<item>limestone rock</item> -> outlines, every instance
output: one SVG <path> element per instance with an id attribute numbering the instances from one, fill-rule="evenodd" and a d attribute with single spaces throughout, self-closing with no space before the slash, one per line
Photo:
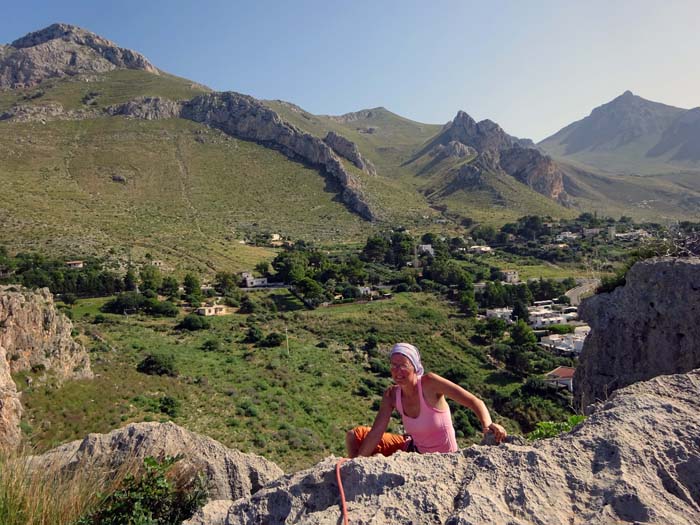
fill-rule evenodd
<path id="1" fill-rule="evenodd" d="M 337 116 L 327 115 L 325 117 L 331 120 L 341 123 L 349 123 L 364 120 L 371 119 L 387 112 L 387 111 L 383 106 L 370 109 L 366 109 Z"/>
<path id="2" fill-rule="evenodd" d="M 20 444 L 21 438 L 20 423 L 23 411 L 22 407 L 15 384 L 10 374 L 9 362 L 7 361 L 6 350 L 0 345 L 0 453 L 4 450 L 13 450 Z"/>
<path id="3" fill-rule="evenodd" d="M 358 525 L 381 524 L 510 525 L 600 525 L 637 523 L 687 525 L 700 524 L 700 370 L 686 374 L 660 377 L 619 390 L 605 404 L 597 405 L 592 415 L 569 434 L 528 445 L 474 446 L 453 454 L 396 454 L 390 458 L 379 457 L 363 458 L 346 462 L 341 469 L 350 523 Z M 249 497 L 233 502 L 225 516 L 211 517 L 212 522 L 230 525 L 334 524 L 341 523 L 338 487 L 335 476 L 336 458 L 328 458 L 310 469 L 277 479 Z"/>
<path id="4" fill-rule="evenodd" d="M 329 132 L 323 140 L 334 152 L 352 162 L 357 167 L 369 175 L 376 175 L 376 169 L 370 161 L 362 156 L 356 144 L 353 142 L 333 132 Z"/>
<path id="5" fill-rule="evenodd" d="M 563 173 L 557 164 L 549 157 L 534 149 L 517 146 L 501 151 L 499 157 L 501 167 L 510 175 L 537 192 L 550 198 L 562 202 L 567 201 L 563 180 Z"/>
<path id="6" fill-rule="evenodd" d="M 89 356 L 83 347 L 74 341 L 71 335 L 72 322 L 55 309 L 52 294 L 46 289 L 34 291 L 15 286 L 0 286 L 0 448 L 15 448 L 19 443 L 21 435 L 19 427 L 22 411 L 19 394 L 10 374 L 38 367 L 51 371 L 60 379 L 92 377 Z"/>
<path id="7" fill-rule="evenodd" d="M 81 120 L 99 117 L 102 113 L 96 109 L 88 109 L 72 110 L 66 111 L 60 103 L 53 102 L 39 105 L 19 104 L 0 114 L 0 120 L 11 120 L 17 122 L 43 122 L 59 120 Z"/>
<path id="8" fill-rule="evenodd" d="M 202 471 L 209 483 L 211 500 L 233 500 L 250 495 L 284 473 L 278 466 L 262 457 L 230 449 L 210 438 L 189 431 L 172 423 L 152 423 L 131 424 L 106 434 L 90 434 L 84 439 L 71 442 L 57 447 L 42 455 L 30 458 L 31 465 L 35 468 L 67 469 L 104 468 L 116 469 L 126 461 L 136 459 L 140 462 L 147 456 L 159 458 L 181 454 L 185 455 L 181 461 Z"/>
<path id="9" fill-rule="evenodd" d="M 51 371 L 60 379 L 92 378 L 89 357 L 85 349 L 71 337 L 73 325 L 68 318 L 56 310 L 52 294 L 45 288 L 34 291 L 16 286 L 0 286 L 0 346 L 5 348 L 12 373 L 29 370 L 33 367 L 41 367 Z"/>
<path id="10" fill-rule="evenodd" d="M 136 99 L 125 103 L 108 107 L 106 111 L 109 115 L 114 116 L 120 115 L 147 120 L 152 120 L 174 118 L 179 116 L 181 109 L 180 103 L 159 97 L 140 97 Z"/>
<path id="11" fill-rule="evenodd" d="M 579 308 L 580 316 L 590 324 L 591 331 L 585 342 L 574 379 L 574 393 L 577 404 L 582 408 L 593 402 L 606 399 L 615 389 L 662 374 L 686 372 L 700 367 L 700 322 L 700 258 L 657 258 L 636 263 L 628 272 L 625 285 L 607 294 L 600 294 L 585 300 Z"/>
<path id="12" fill-rule="evenodd" d="M 454 140 L 447 143 L 446 145 L 440 144 L 431 151 L 432 156 L 439 160 L 446 158 L 466 158 L 476 156 L 478 152 L 473 148 Z"/>
<path id="13" fill-rule="evenodd" d="M 86 30 L 68 24 L 54 24 L 46 28 L 29 34 L 0 49 L 0 88 L 10 88 L 29 87 L 49 78 L 63 77 L 81 74 L 100 73 L 117 69 L 138 69 L 158 74 L 158 70 L 143 56 L 133 51 L 119 47 L 112 42 Z"/>

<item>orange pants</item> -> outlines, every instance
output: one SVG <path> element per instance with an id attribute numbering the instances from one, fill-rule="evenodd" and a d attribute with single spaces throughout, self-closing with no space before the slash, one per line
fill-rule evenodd
<path id="1" fill-rule="evenodd" d="M 372 454 L 381 454 L 385 456 L 389 456 L 400 450 L 406 450 L 409 440 L 407 437 L 400 435 L 389 433 L 384 433 L 379 443 Z M 354 436 L 359 448 L 360 445 L 370 431 L 372 427 L 364 426 L 358 426 L 353 429 Z"/>

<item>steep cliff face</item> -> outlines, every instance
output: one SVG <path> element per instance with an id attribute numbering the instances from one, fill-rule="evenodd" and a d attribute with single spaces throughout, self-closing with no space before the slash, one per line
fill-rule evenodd
<path id="1" fill-rule="evenodd" d="M 562 202 L 567 202 L 563 181 L 563 174 L 559 167 L 550 157 L 543 155 L 538 150 L 516 146 L 500 152 L 500 165 L 507 173 L 537 192 L 550 198 Z"/>
<path id="2" fill-rule="evenodd" d="M 334 152 L 352 162 L 357 167 L 369 175 L 376 175 L 376 168 L 370 161 L 362 156 L 357 145 L 353 142 L 333 132 L 329 132 L 323 140 Z"/>
<path id="3" fill-rule="evenodd" d="M 580 316 L 590 324 L 591 331 L 584 344 L 574 381 L 574 395 L 579 406 L 583 407 L 593 402 L 606 399 L 608 395 L 618 388 L 662 374 L 686 372 L 700 367 L 700 258 L 658 258 L 636 263 L 628 273 L 625 285 L 608 294 L 600 294 L 583 301 L 579 308 Z"/>
<path id="4" fill-rule="evenodd" d="M 351 460 L 341 467 L 350 524 L 429 524 L 598 525 L 647 523 L 651 524 L 698 525 L 700 513 L 700 370 L 688 374 L 660 377 L 619 390 L 571 433 L 529 445 L 474 446 L 453 454 L 413 454 L 407 453 Z M 335 475 L 336 458 L 329 458 L 310 469 L 277 479 L 250 497 L 231 502 L 228 512 L 212 509 L 206 521 L 193 519 L 192 523 L 221 523 L 231 525 L 278 524 L 328 524 L 341 522 L 338 487 Z"/>
<path id="5" fill-rule="evenodd" d="M 279 150 L 290 158 L 302 161 L 321 170 L 342 187 L 341 198 L 352 210 L 369 220 L 379 219 L 379 213 L 370 204 L 363 191 L 361 181 L 346 170 L 333 150 L 319 138 L 304 132 L 281 119 L 279 115 L 251 97 L 232 92 L 202 95 L 184 103 L 181 112 L 181 117 L 208 125 L 236 137 L 257 142 Z"/>
<path id="6" fill-rule="evenodd" d="M 10 374 L 10 369 L 6 351 L 1 345 L 0 348 L 0 450 L 7 449 L 14 449 L 19 445 L 21 438 L 21 433 L 19 424 L 22 416 L 22 407 L 15 384 Z"/>
<path id="7" fill-rule="evenodd" d="M 35 292 L 20 287 L 8 286 L 0 286 L 0 445 L 14 447 L 19 441 L 19 423 L 21 416 L 21 406 L 16 387 L 10 374 L 39 368 L 50 371 L 60 379 L 92 377 L 89 356 L 83 347 L 74 341 L 71 335 L 72 323 L 55 309 L 52 295 L 46 288 Z"/>
<path id="8" fill-rule="evenodd" d="M 117 69 L 141 69 L 158 75 L 158 70 L 143 56 L 133 51 L 119 47 L 114 43 L 95 34 L 75 26 L 64 24 L 54 24 L 46 28 L 29 34 L 0 49 L 0 88 L 13 88 L 33 86 L 46 79 L 88 73 L 100 73 Z"/>

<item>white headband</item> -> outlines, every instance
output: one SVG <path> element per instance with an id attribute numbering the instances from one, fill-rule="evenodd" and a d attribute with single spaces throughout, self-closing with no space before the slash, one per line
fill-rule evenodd
<path id="1" fill-rule="evenodd" d="M 416 372 L 419 377 L 424 374 L 424 369 L 421 363 L 420 355 L 418 349 L 414 346 L 408 343 L 397 343 L 391 348 L 390 357 L 395 354 L 401 354 L 410 360 Z"/>

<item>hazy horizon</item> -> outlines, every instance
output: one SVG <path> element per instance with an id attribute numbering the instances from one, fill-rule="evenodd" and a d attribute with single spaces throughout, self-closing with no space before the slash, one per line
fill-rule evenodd
<path id="1" fill-rule="evenodd" d="M 492 119 L 510 134 L 539 141 L 628 90 L 644 98 L 685 109 L 699 106 L 700 72 L 693 66 L 700 39 L 694 23 L 700 18 L 700 4 L 689 0 L 672 2 L 640 1 L 569 3 L 542 1 L 532 6 L 506 0 L 485 5 L 458 1 L 438 1 L 429 5 L 416 1 L 371 3 L 363 0 L 347 5 L 311 0 L 279 5 L 267 0 L 253 3 L 217 1 L 194 4 L 185 1 L 100 3 L 75 0 L 57 4 L 33 0 L 6 6 L 0 25 L 0 43 L 7 44 L 29 32 L 60 22 L 77 25 L 141 53 L 162 70 L 222 90 L 233 90 L 264 99 L 283 99 L 314 113 L 335 115 L 379 106 L 418 122 L 444 124 L 462 109 L 477 120 Z"/>

